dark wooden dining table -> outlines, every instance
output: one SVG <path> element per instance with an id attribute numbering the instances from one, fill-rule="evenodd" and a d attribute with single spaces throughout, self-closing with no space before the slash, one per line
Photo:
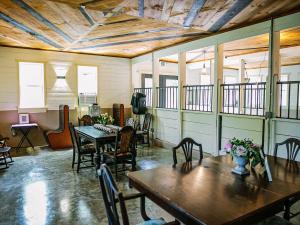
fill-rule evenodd
<path id="1" fill-rule="evenodd" d="M 101 148 L 106 144 L 111 143 L 115 141 L 116 135 L 115 133 L 110 133 L 94 128 L 96 127 L 90 126 L 77 126 L 79 127 L 75 127 L 75 131 L 77 134 L 79 138 L 91 141 L 93 143 L 94 143 L 96 150 L 95 163 L 96 161 L 96 169 L 97 171 L 100 167 L 101 161 Z"/>
<path id="2" fill-rule="evenodd" d="M 218 156 L 204 159 L 200 164 L 193 162 L 193 164 L 179 164 L 174 168 L 171 166 L 163 166 L 148 170 L 132 172 L 128 174 L 130 184 L 139 191 L 146 194 L 146 196 L 181 222 L 188 225 L 201 224 L 212 225 L 241 224 L 245 225 L 254 223 L 272 215 L 282 210 L 285 203 L 289 198 L 300 194 L 300 163 L 294 162 L 290 164 L 287 160 L 273 157 L 268 157 L 269 164 L 273 180 L 272 182 L 268 182 L 266 177 L 259 175 L 253 170 L 249 176 L 244 177 L 232 173 L 231 169 L 235 166 L 230 156 Z"/>

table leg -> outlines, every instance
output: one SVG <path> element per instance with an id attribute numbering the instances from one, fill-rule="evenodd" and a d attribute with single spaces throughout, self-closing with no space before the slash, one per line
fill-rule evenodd
<path id="1" fill-rule="evenodd" d="M 31 147 L 34 148 L 33 144 L 31 142 L 28 137 L 28 135 L 31 129 L 29 128 L 27 128 L 27 130 L 26 128 L 24 132 L 21 128 L 21 131 L 23 134 L 25 138 Z"/>
<path id="2" fill-rule="evenodd" d="M 97 174 L 97 170 L 100 168 L 101 162 L 101 156 L 100 149 L 101 145 L 97 142 L 95 143 L 96 151 L 95 161 L 96 163 L 96 172 Z"/>

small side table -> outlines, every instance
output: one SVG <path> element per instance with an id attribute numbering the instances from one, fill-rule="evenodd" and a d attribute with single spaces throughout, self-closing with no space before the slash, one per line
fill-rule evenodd
<path id="1" fill-rule="evenodd" d="M 32 128 L 38 128 L 38 124 L 36 123 L 30 123 L 28 124 L 15 124 L 11 125 L 11 129 L 16 131 L 20 131 L 22 135 L 22 136 L 18 145 L 16 148 L 17 152 L 21 147 L 26 139 L 30 146 L 31 147 L 34 149 L 34 146 L 29 139 L 28 136 L 29 133 Z"/>

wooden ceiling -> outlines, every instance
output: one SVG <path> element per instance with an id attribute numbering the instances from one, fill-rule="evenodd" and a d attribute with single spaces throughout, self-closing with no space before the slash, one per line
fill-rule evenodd
<path id="1" fill-rule="evenodd" d="M 131 58 L 158 49 L 232 29 L 294 12 L 300 11 L 300 1 L 290 0 L 0 0 L 0 45 L 50 50 L 93 54 Z"/>

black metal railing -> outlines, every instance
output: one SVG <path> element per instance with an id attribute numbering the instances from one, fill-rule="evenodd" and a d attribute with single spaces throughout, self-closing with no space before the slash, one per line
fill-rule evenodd
<path id="1" fill-rule="evenodd" d="M 157 104 L 157 108 L 178 109 L 178 86 L 170 86 L 168 87 L 156 87 Z"/>
<path id="2" fill-rule="evenodd" d="M 279 106 L 277 117 L 281 118 L 292 119 L 300 119 L 299 104 L 300 106 L 299 99 L 299 95 L 300 81 L 279 81 L 278 83 L 277 81 L 277 86 Z"/>
<path id="3" fill-rule="evenodd" d="M 260 82 L 258 83 L 247 83 L 225 84 L 221 84 L 222 100 L 222 112 L 230 114 L 248 115 L 263 116 L 265 113 L 265 102 L 266 82 Z"/>
<path id="4" fill-rule="evenodd" d="M 208 112 L 212 112 L 213 91 L 213 85 L 186 85 L 188 86 L 183 86 L 185 96 L 184 97 L 184 110 L 201 111 Z"/>
<path id="5" fill-rule="evenodd" d="M 134 93 L 138 93 L 136 92 L 142 93 L 146 95 L 146 106 L 148 107 L 152 107 L 152 88 L 134 88 Z"/>

